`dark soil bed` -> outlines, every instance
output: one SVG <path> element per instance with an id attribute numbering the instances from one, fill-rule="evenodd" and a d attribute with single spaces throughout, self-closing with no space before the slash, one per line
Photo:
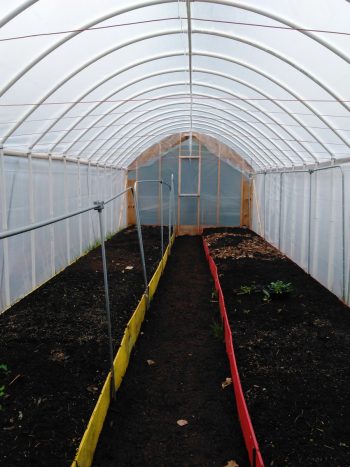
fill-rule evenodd
<path id="1" fill-rule="evenodd" d="M 11 467 L 20 466 L 68 466 L 72 461 L 109 368 L 107 332 L 104 303 L 104 288 L 100 248 L 97 248 L 16 304 L 0 317 L 0 375 L 5 394 L 0 400 L 2 407 L 0 414 L 0 465 Z M 128 228 L 115 236 L 106 243 L 114 342 L 116 349 L 128 321 L 144 290 L 144 285 L 136 229 Z M 144 227 L 143 234 L 149 280 L 161 258 L 160 228 Z"/>
<path id="2" fill-rule="evenodd" d="M 267 466 L 317 466 L 348 467 L 350 463 L 350 310 L 332 294 L 309 276 L 299 267 L 251 231 L 243 229 L 207 229 L 204 234 L 217 265 L 229 316 L 243 389 L 264 460 Z M 269 284 L 280 280 L 292 284 L 293 290 L 284 296 L 263 294 Z"/>
<path id="3" fill-rule="evenodd" d="M 237 418 L 232 385 L 222 388 L 222 384 L 229 375 L 229 367 L 221 334 L 213 331 L 213 322 L 219 321 L 218 304 L 213 296 L 213 284 L 204 254 L 201 237 L 180 237 L 176 241 L 173 251 L 144 324 L 123 383 L 117 394 L 116 401 L 109 411 L 96 453 L 94 463 L 95 467 L 124 466 L 216 466 L 221 467 L 238 465 L 242 467 L 248 465 L 240 428 Z"/>

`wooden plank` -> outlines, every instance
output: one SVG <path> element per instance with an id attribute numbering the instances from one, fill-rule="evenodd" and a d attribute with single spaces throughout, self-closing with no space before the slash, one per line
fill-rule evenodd
<path id="1" fill-rule="evenodd" d="M 240 221 L 240 225 L 243 226 L 250 227 L 250 180 L 247 178 L 242 174 L 241 187 L 241 206 Z"/>
<path id="2" fill-rule="evenodd" d="M 136 221 L 135 208 L 133 196 L 131 192 L 131 190 L 129 190 L 127 194 L 127 225 L 136 225 Z M 127 182 L 127 188 L 129 187 L 133 187 L 135 182 L 136 181 L 132 179 L 128 179 Z"/>

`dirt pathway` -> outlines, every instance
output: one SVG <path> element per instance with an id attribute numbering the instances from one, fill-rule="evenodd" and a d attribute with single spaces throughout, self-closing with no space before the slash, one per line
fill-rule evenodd
<path id="1" fill-rule="evenodd" d="M 107 418 L 95 456 L 95 467 L 143 465 L 141 466 L 225 466 L 232 459 L 241 467 L 247 465 L 245 450 L 236 414 L 232 386 L 222 389 L 221 384 L 230 374 L 223 343 L 213 335 L 213 320 L 219 321 L 218 305 L 212 301 L 213 285 L 205 257 L 200 237 L 180 237 L 177 241 L 149 313 L 125 379 Z M 182 418 L 189 423 L 181 427 L 176 422 Z"/>

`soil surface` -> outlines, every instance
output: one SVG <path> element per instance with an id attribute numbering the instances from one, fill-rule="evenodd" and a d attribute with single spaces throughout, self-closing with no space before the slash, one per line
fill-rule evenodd
<path id="1" fill-rule="evenodd" d="M 246 229 L 207 229 L 204 234 L 217 265 L 233 335 L 236 355 L 244 392 L 264 461 L 266 466 L 316 466 L 348 467 L 350 463 L 350 310 L 331 293 L 308 275 L 299 267 L 254 233 Z M 263 293 L 264 289 L 271 292 L 267 285 L 280 280 L 291 284 L 292 291 L 284 295 Z"/>
<path id="2" fill-rule="evenodd" d="M 109 411 L 96 453 L 94 467 L 125 466 L 231 466 L 238 465 L 242 467 L 248 465 L 246 453 L 236 412 L 232 384 L 223 389 L 222 383 L 231 375 L 223 342 L 222 328 L 212 323 L 220 323 L 218 304 L 215 297 L 213 284 L 200 237 L 179 237 L 176 242 L 153 302 L 148 313 L 124 380 L 114 404 Z"/>
<path id="3" fill-rule="evenodd" d="M 0 465 L 9 467 L 24 466 L 67 466 L 71 464 L 109 369 L 107 330 L 104 303 L 104 287 L 100 248 L 97 248 L 76 262 L 0 316 L 0 434 Z M 126 325 L 144 290 L 144 285 L 136 229 L 128 228 L 115 236 L 106 243 L 114 343 L 116 349 Z M 160 229 L 153 227 L 142 227 L 148 275 L 149 280 L 161 258 Z M 5 388 L 1 396 L 1 385 Z"/>

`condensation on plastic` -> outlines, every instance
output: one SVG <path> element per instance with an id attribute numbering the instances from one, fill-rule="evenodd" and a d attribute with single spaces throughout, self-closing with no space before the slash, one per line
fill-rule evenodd
<path id="1" fill-rule="evenodd" d="M 218 178 L 218 170 L 219 158 L 210 152 L 205 146 L 193 141 L 192 156 L 198 156 L 200 150 L 200 159 L 180 159 L 181 169 L 181 193 L 188 196 L 178 196 L 179 182 L 179 155 L 185 157 L 190 155 L 188 140 L 181 143 L 181 149 L 178 144 L 161 156 L 153 154 L 153 159 L 129 171 L 129 180 L 148 180 L 163 179 L 166 183 L 171 184 L 171 174 L 174 174 L 174 187 L 176 203 L 176 217 L 180 208 L 180 215 L 178 221 L 182 225 L 221 226 L 236 226 L 240 225 L 241 191 L 242 173 L 221 159 L 220 184 Z M 159 211 L 159 186 L 155 183 L 139 183 L 139 204 L 141 215 L 141 223 L 146 224 L 159 224 L 160 220 Z M 164 223 L 167 224 L 168 214 L 168 189 L 164 185 L 163 192 L 164 214 Z M 200 174 L 200 186 L 198 192 L 198 178 Z"/>
<path id="2" fill-rule="evenodd" d="M 104 200 L 124 189 L 126 179 L 124 171 L 91 166 L 81 164 L 79 170 L 77 163 L 52 160 L 52 187 L 50 187 L 49 166 L 49 159 L 32 159 L 32 183 L 29 174 L 29 160 L 21 157 L 4 156 L 4 168 L 6 184 L 7 214 L 8 229 L 19 228 L 35 222 L 42 221 L 77 210 L 98 200 Z M 5 303 L 5 293 L 0 294 L 0 311 L 4 309 L 50 278 L 77 258 L 100 238 L 97 214 L 93 211 L 33 231 L 15 236 L 8 239 L 10 303 Z M 120 198 L 107 205 L 104 210 L 105 231 L 107 235 L 126 226 L 125 200 Z M 4 241 L 0 241 L 0 290 L 5 291 L 4 260 Z M 52 194 L 52 206 L 50 211 L 50 190 Z M 31 204 L 33 208 L 33 214 L 31 217 Z M 0 207 L 0 220 L 2 217 L 2 212 Z"/>
<path id="3" fill-rule="evenodd" d="M 277 247 L 301 267 L 337 296 L 350 305 L 350 286 L 349 282 L 350 252 L 349 244 L 350 240 L 350 163 L 342 166 L 344 173 L 344 208 L 343 206 L 341 170 L 336 167 L 314 172 L 312 174 L 295 172 L 280 174 L 259 174 L 254 177 L 254 193 L 252 203 L 252 228 L 272 244 Z M 311 180 L 311 207 L 310 204 L 310 178 Z M 343 284 L 343 267 L 345 274 L 345 280 Z M 345 216 L 343 224 L 343 208 Z"/>

